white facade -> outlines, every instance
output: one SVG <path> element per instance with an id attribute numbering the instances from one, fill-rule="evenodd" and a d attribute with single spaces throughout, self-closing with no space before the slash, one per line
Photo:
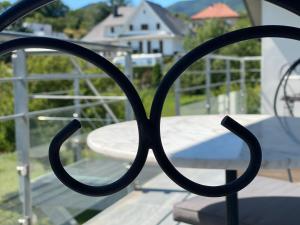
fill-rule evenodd
<path id="1" fill-rule="evenodd" d="M 162 21 L 147 3 L 144 0 L 139 6 L 133 15 L 127 23 L 122 26 L 112 26 L 107 30 L 114 30 L 115 36 L 119 37 L 117 41 L 113 42 L 113 44 L 119 44 L 126 45 L 133 48 L 133 53 L 142 53 L 146 54 L 157 53 L 161 53 L 164 55 L 172 55 L 179 52 L 183 51 L 182 39 L 174 35 L 167 25 Z"/>
<path id="2" fill-rule="evenodd" d="M 147 1 L 142 1 L 138 7 L 131 11 L 124 8 L 119 8 L 119 16 L 111 15 L 99 25 L 99 27 L 91 31 L 83 40 L 86 41 L 95 41 L 105 43 L 128 46 L 132 48 L 134 53 L 142 53 L 146 54 L 157 53 L 161 53 L 164 55 L 172 55 L 183 51 L 183 36 L 182 32 L 186 29 L 183 24 L 179 23 L 178 19 L 173 17 L 169 12 L 158 5 Z M 97 40 L 97 34 L 98 33 L 99 37 Z M 167 15 L 161 15 L 163 14 L 169 14 Z"/>
<path id="3" fill-rule="evenodd" d="M 300 43 L 297 41 L 285 39 L 273 38 L 264 38 L 262 41 L 262 75 L 261 79 L 262 87 L 262 113 L 274 114 L 273 107 L 274 95 L 280 79 L 283 74 L 279 74 L 283 67 L 285 72 L 289 65 L 290 65 L 300 57 Z M 300 27 L 300 18 L 294 14 L 265 1 L 261 1 L 262 17 L 262 25 L 286 25 Z M 294 74 L 289 82 L 288 94 L 300 94 L 300 74 L 294 73 Z M 279 115 L 288 115 L 287 110 L 284 103 L 281 99 L 283 96 L 282 90 L 279 94 L 278 103 L 278 109 Z M 300 104 L 299 102 L 295 104 L 295 114 L 300 116 Z"/>
<path id="4" fill-rule="evenodd" d="M 67 39 L 67 37 L 64 33 L 58 32 L 54 32 L 52 27 L 53 26 L 49 24 L 33 23 L 25 23 L 27 22 L 23 23 L 23 27 L 29 30 L 33 33 L 38 36 L 44 36 L 60 38 Z"/>
<path id="5" fill-rule="evenodd" d="M 126 25 L 125 32 L 128 34 L 135 35 L 139 35 L 155 33 L 167 33 L 171 35 L 172 33 L 171 31 L 157 15 L 149 6 L 146 2 L 142 2 L 136 11 L 127 23 Z M 147 25 L 148 29 L 146 30 L 142 29 L 142 25 Z M 129 29 L 131 24 L 133 29 Z"/>
<path id="6" fill-rule="evenodd" d="M 34 33 L 35 34 L 40 35 L 38 34 L 43 35 L 51 35 L 53 31 L 52 30 L 52 26 L 49 24 L 32 23 L 23 23 L 23 27 L 28 29 Z"/>
<path id="7" fill-rule="evenodd" d="M 133 54 L 132 57 L 132 63 L 134 67 L 151 67 L 156 65 L 157 64 L 163 65 L 163 58 L 161 53 L 157 53 L 155 54 L 139 54 L 137 55 Z M 125 65 L 125 60 L 126 62 L 125 56 L 118 56 L 113 59 L 113 63 L 116 65 L 126 66 Z"/>

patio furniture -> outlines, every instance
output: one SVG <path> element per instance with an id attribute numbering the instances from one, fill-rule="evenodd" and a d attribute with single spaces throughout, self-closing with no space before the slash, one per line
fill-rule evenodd
<path id="1" fill-rule="evenodd" d="M 284 181 L 262 177 L 257 177 L 253 182 L 243 190 L 239 192 L 239 225 L 298 225 L 300 220 L 299 214 L 300 200 L 300 185 Z M 226 215 L 225 198 L 209 198 L 198 196 L 178 203 L 174 206 L 173 213 L 174 220 L 196 225 L 226 225 Z"/>
<path id="2" fill-rule="evenodd" d="M 167 155 L 177 167 L 220 169 L 226 169 L 226 182 L 234 180 L 237 176 L 236 170 L 243 170 L 249 162 L 249 158 L 245 143 L 217 123 L 223 117 L 218 115 L 207 115 L 205 116 L 188 116 L 163 118 L 161 122 L 161 129 L 162 141 Z M 262 146 L 263 154 L 262 169 L 277 169 L 300 168 L 300 159 L 299 144 L 295 141 L 291 135 L 281 128 L 278 119 L 269 115 L 236 115 L 232 117 L 246 127 L 257 136 Z M 136 155 L 136 147 L 138 143 L 138 134 L 136 124 L 134 121 L 107 126 L 96 130 L 89 134 L 87 141 L 90 148 L 95 151 L 110 157 L 130 161 L 134 159 Z M 233 194 L 226 197 L 227 217 L 227 224 L 238 224 L 238 207 L 237 194 Z M 300 119 L 289 118 L 285 118 L 285 122 L 289 124 L 291 132 L 295 132 L 300 125 Z M 150 151 L 147 161 L 148 164 L 157 164 L 154 155 Z"/>

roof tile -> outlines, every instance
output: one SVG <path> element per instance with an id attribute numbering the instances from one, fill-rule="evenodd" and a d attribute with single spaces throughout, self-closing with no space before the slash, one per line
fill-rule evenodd
<path id="1" fill-rule="evenodd" d="M 216 3 L 212 5 L 197 13 L 190 18 L 193 20 L 200 20 L 216 18 L 238 18 L 239 16 L 239 14 L 227 5 L 223 3 Z"/>

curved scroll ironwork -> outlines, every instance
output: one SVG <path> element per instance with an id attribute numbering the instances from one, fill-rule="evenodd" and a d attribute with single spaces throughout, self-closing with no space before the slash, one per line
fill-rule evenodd
<path id="1" fill-rule="evenodd" d="M 294 142 L 300 144 L 299 136 L 298 138 L 291 130 L 288 123 L 284 117 L 280 117 L 278 111 L 278 100 L 280 88 L 283 86 L 283 99 L 288 110 L 289 114 L 291 117 L 295 117 L 293 111 L 292 107 L 290 105 L 288 98 L 289 98 L 287 94 L 287 86 L 289 79 L 292 74 L 300 64 L 300 58 L 293 62 L 288 68 L 281 78 L 275 92 L 273 103 L 273 109 L 274 113 L 280 124 L 283 129 Z M 281 69 L 280 74 L 281 75 L 285 66 L 289 66 L 287 64 Z"/>
<path id="2" fill-rule="evenodd" d="M 79 57 L 93 64 L 101 69 L 109 75 L 123 90 L 132 106 L 137 122 L 139 133 L 139 145 L 137 155 L 130 169 L 118 180 L 110 184 L 98 187 L 84 184 L 71 177 L 64 169 L 59 156 L 59 151 L 63 142 L 71 136 L 74 132 L 80 128 L 80 122 L 76 120 L 73 121 L 59 132 L 51 142 L 49 150 L 49 159 L 53 170 L 57 177 L 67 186 L 73 190 L 86 195 L 95 196 L 108 195 L 118 191 L 124 188 L 132 182 L 138 175 L 142 169 L 146 161 L 149 149 L 152 149 L 159 164 L 162 169 L 172 180 L 185 189 L 196 194 L 201 195 L 214 197 L 227 195 L 239 191 L 250 183 L 257 174 L 261 163 L 261 149 L 258 141 L 252 133 L 229 117 L 225 117 L 221 124 L 246 142 L 249 147 L 251 159 L 248 167 L 244 174 L 236 180 L 228 184 L 212 187 L 198 184 L 184 177 L 172 164 L 167 157 L 163 148 L 160 135 L 160 123 L 162 110 L 165 99 L 170 88 L 176 79 L 194 62 L 209 53 L 222 47 L 238 42 L 255 38 L 272 37 L 286 38 L 300 41 L 300 28 L 284 26 L 258 26 L 239 30 L 231 32 L 209 41 L 191 51 L 177 62 L 170 70 L 164 78 L 159 86 L 152 105 L 150 119 L 147 118 L 142 102 L 135 88 L 122 72 L 103 57 L 87 49 L 72 43 L 66 41 L 49 38 L 36 37 L 30 38 L 22 38 L 6 42 L 0 45 L 0 55 L 19 49 L 34 47 L 48 48 L 65 52 Z M 36 9 L 56 0 L 22 0 L 0 15 L 0 31 L 27 14 Z M 268 0 L 299 15 L 300 15 L 300 6 L 291 0 Z"/>

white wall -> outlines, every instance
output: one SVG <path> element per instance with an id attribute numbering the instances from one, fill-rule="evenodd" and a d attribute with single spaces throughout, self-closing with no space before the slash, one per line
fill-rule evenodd
<path id="1" fill-rule="evenodd" d="M 263 59 L 262 64 L 262 113 L 273 114 L 273 102 L 276 88 L 279 82 L 280 78 L 279 74 L 282 67 L 283 66 L 288 63 L 289 64 L 293 63 L 296 59 L 300 58 L 300 43 L 296 41 L 284 39 L 272 38 L 264 38 L 262 42 L 262 55 Z M 297 16 L 285 10 L 265 1 L 262 1 L 262 25 L 286 25 L 300 27 L 300 18 Z M 289 92 L 300 93 L 300 81 L 293 80 L 290 84 Z M 279 100 L 278 103 L 279 114 L 283 116 L 285 111 L 283 101 Z M 300 103 L 296 103 L 296 114 L 300 115 Z M 284 95 L 280 92 L 279 99 Z"/>
<path id="2" fill-rule="evenodd" d="M 183 38 L 177 38 L 173 39 L 173 45 L 174 51 L 179 52 L 184 52 L 183 43 Z"/>
<path id="3" fill-rule="evenodd" d="M 108 37 L 115 37 L 119 35 L 123 30 L 123 26 L 119 25 L 115 26 L 106 26 L 105 29 L 105 36 Z M 111 28 L 113 27 L 114 28 L 114 32 L 111 32 Z"/>
<path id="4" fill-rule="evenodd" d="M 141 41 L 143 44 L 143 53 L 148 53 L 148 41 L 151 41 L 151 48 L 152 50 L 161 48 L 160 47 L 159 43 L 162 39 L 163 43 L 163 55 L 172 55 L 176 52 L 183 52 L 183 41 L 177 37 L 173 37 L 172 33 L 170 30 L 149 6 L 144 2 L 142 2 L 137 11 L 130 19 L 130 21 L 122 27 L 115 27 L 115 31 L 113 35 L 108 26 L 105 33 L 107 37 L 112 37 L 116 35 L 121 33 L 128 36 L 133 37 L 128 39 L 124 37 L 120 38 L 112 43 L 117 44 L 128 45 L 128 42 L 131 42 L 131 47 L 136 50 L 139 50 L 139 42 Z M 141 30 L 141 24 L 148 24 L 148 30 Z M 141 39 L 135 38 L 140 35 L 145 36 L 148 38 Z M 133 29 L 131 32 L 129 26 L 132 25 Z M 157 26 L 158 22 L 161 28 L 157 29 Z M 147 37 L 147 35 L 151 35 L 151 39 Z"/>
<path id="5" fill-rule="evenodd" d="M 148 33 L 160 31 L 170 32 L 169 28 L 162 23 L 160 19 L 153 11 L 148 5 L 143 2 L 136 14 L 131 18 L 131 21 L 125 29 L 125 32 L 134 33 Z M 148 31 L 142 31 L 141 29 L 141 25 L 143 24 L 147 24 L 148 26 Z M 129 24 L 133 25 L 133 31 L 129 31 Z M 160 25 L 160 29 L 158 30 L 156 26 L 158 22 Z"/>
<path id="6" fill-rule="evenodd" d="M 52 26 L 48 24 L 32 23 L 24 23 L 23 25 L 24 27 L 29 29 L 30 30 L 34 33 L 36 34 L 51 35 L 53 30 L 52 31 Z"/>
<path id="7" fill-rule="evenodd" d="M 139 42 L 141 41 L 143 44 L 143 53 L 148 53 L 148 41 L 152 42 L 151 43 L 151 49 L 153 54 L 153 50 L 155 49 L 159 50 L 160 46 L 158 42 L 163 41 L 163 55 L 172 55 L 176 52 L 181 52 L 183 49 L 182 42 L 180 39 L 172 38 L 167 38 L 165 39 L 153 39 L 143 40 L 145 39 L 137 40 L 130 40 L 126 41 L 124 40 L 116 42 L 113 44 L 128 45 L 128 42 L 131 42 L 131 47 L 136 50 L 139 50 Z"/>

